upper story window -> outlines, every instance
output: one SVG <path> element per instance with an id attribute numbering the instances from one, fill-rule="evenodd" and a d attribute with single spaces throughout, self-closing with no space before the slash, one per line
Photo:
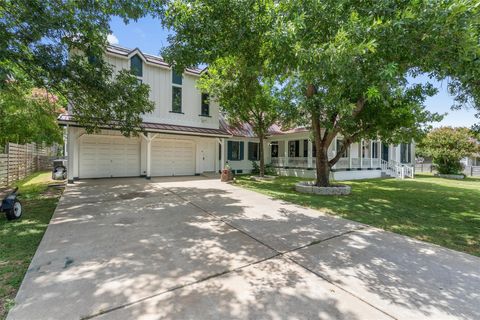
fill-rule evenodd
<path id="1" fill-rule="evenodd" d="M 143 77 L 143 62 L 139 55 L 138 54 L 133 56 L 132 56 L 130 60 L 130 69 L 132 74 L 138 77 Z"/>
<path id="2" fill-rule="evenodd" d="M 209 116 L 210 114 L 209 93 L 202 93 L 201 98 L 201 116 Z"/>
<path id="3" fill-rule="evenodd" d="M 182 75 L 177 74 L 173 69 L 172 71 L 172 108 L 171 112 L 178 113 L 182 113 Z"/>

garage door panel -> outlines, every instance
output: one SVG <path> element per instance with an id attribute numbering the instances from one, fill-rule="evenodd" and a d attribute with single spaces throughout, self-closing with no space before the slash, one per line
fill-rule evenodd
<path id="1" fill-rule="evenodd" d="M 182 140 L 154 140 L 152 143 L 152 175 L 157 176 L 193 175 L 195 172 L 195 145 L 193 142 Z"/>
<path id="2" fill-rule="evenodd" d="M 83 136 L 80 146 L 80 163 L 79 174 L 80 178 L 115 177 L 140 176 L 140 145 L 138 139 L 132 139 L 121 137 Z"/>

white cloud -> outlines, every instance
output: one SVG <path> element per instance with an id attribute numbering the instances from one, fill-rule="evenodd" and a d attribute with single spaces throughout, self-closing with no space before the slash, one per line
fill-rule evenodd
<path id="1" fill-rule="evenodd" d="M 109 34 L 107 37 L 107 39 L 108 43 L 114 45 L 119 43 L 119 41 L 117 37 L 113 34 Z"/>

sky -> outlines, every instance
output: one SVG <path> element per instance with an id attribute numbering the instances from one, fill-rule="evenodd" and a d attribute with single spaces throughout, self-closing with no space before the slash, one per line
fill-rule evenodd
<path id="1" fill-rule="evenodd" d="M 163 28 L 158 20 L 151 18 L 144 18 L 140 19 L 136 22 L 131 22 L 126 25 L 122 19 L 113 17 L 110 24 L 112 33 L 108 38 L 110 43 L 133 49 L 138 47 L 142 52 L 155 55 L 159 55 L 160 50 L 169 44 L 167 38 L 171 32 Z M 446 126 L 459 126 L 470 127 L 474 124 L 480 122 L 480 119 L 475 118 L 475 111 L 471 109 L 454 110 L 450 110 L 450 107 L 453 103 L 453 98 L 447 93 L 447 82 L 440 83 L 435 81 L 429 80 L 438 90 L 436 95 L 427 99 L 426 104 L 428 110 L 442 114 L 448 113 L 441 122 L 433 123 L 433 127 Z M 428 76 L 421 76 L 411 81 L 417 83 L 428 80 Z"/>

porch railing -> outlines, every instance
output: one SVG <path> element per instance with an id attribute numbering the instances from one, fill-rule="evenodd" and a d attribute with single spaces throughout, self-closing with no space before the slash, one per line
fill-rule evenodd
<path id="1" fill-rule="evenodd" d="M 332 169 L 380 169 L 391 176 L 403 179 L 407 177 L 410 178 L 414 178 L 414 168 L 407 164 L 403 164 L 392 160 L 388 161 L 378 158 L 340 158 Z M 278 167 L 303 168 L 315 168 L 316 164 L 315 158 L 311 158 L 311 166 L 309 167 L 309 161 L 307 157 L 291 157 L 287 158 L 283 157 L 276 157 L 271 160 L 272 165 Z"/>

